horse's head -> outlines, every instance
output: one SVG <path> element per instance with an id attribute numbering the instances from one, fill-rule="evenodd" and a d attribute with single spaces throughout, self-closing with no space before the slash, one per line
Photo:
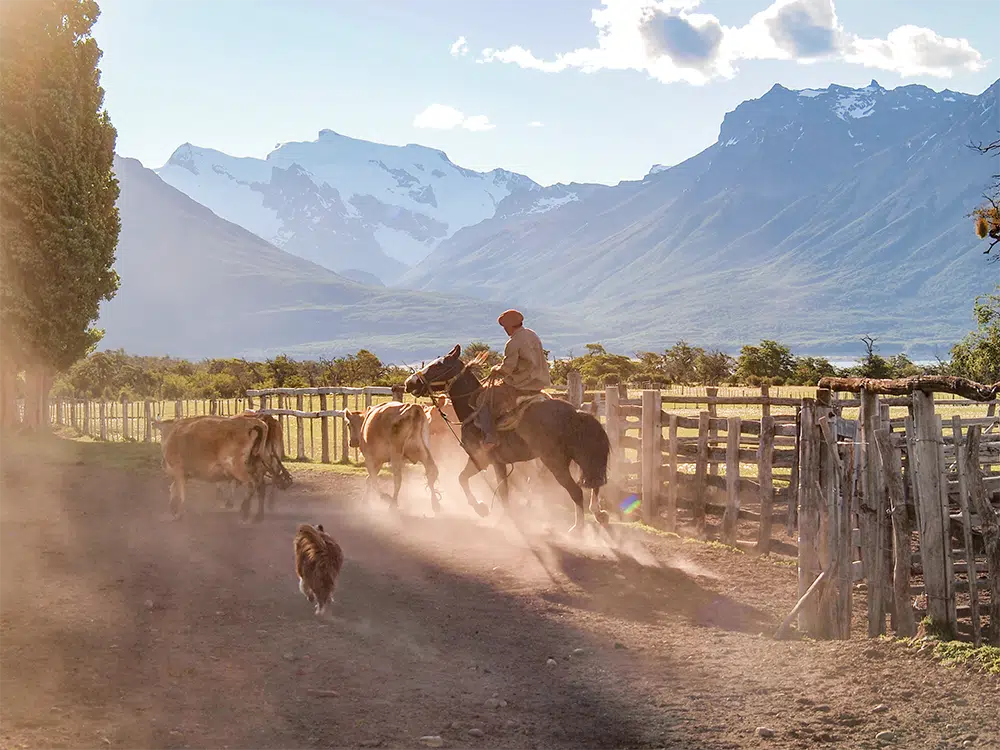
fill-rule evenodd
<path id="1" fill-rule="evenodd" d="M 443 391 L 463 372 L 464 364 L 460 358 L 461 350 L 460 344 L 456 344 L 454 348 L 447 354 L 433 361 L 407 378 L 405 382 L 405 391 L 419 397 L 430 396 L 435 391 Z"/>

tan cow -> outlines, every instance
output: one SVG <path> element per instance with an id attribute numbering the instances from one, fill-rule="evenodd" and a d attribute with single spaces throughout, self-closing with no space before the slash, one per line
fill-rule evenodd
<path id="1" fill-rule="evenodd" d="M 269 473 L 274 483 L 274 488 L 285 489 L 293 483 L 291 477 L 281 460 L 285 458 L 284 447 L 283 430 L 280 420 L 269 414 L 262 414 L 256 410 L 245 409 L 240 416 L 257 416 L 268 424 L 267 449 L 275 460 L 279 469 L 279 476 L 274 476 Z M 218 494 L 225 494 L 224 508 L 232 508 L 238 482 L 234 480 L 228 483 L 228 487 L 220 486 Z M 275 493 L 273 488 L 269 495 L 267 504 L 269 509 L 274 509 Z M 265 480 L 264 495 L 268 495 L 267 488 Z"/>
<path id="2" fill-rule="evenodd" d="M 405 404 L 398 402 L 389 402 L 359 411 L 345 410 L 350 432 L 349 445 L 361 449 L 368 474 L 365 491 L 365 499 L 372 490 L 388 501 L 394 509 L 398 507 L 398 495 L 400 490 L 404 463 L 423 464 L 431 494 L 432 508 L 436 514 L 440 509 L 439 494 L 434 486 L 438 476 L 438 469 L 430 450 L 430 420 L 424 407 L 416 404 Z M 391 465 L 394 481 L 394 491 L 391 497 L 377 490 L 377 476 L 382 466 L 387 462 Z"/>
<path id="3" fill-rule="evenodd" d="M 164 469 L 172 481 L 170 488 L 170 509 L 175 519 L 182 517 L 186 496 L 186 480 L 196 479 L 208 482 L 238 481 L 248 487 L 248 494 L 241 507 L 241 517 L 247 521 L 253 495 L 258 494 L 258 510 L 254 520 L 260 520 L 264 510 L 263 478 L 269 472 L 275 479 L 276 486 L 284 488 L 291 484 L 291 477 L 268 447 L 268 424 L 262 417 L 247 415 L 228 417 L 201 415 L 199 416 L 157 422 L 162 434 L 161 445 Z"/>

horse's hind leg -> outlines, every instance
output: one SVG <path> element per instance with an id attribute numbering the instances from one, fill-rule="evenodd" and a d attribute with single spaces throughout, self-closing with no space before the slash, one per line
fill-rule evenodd
<path id="1" fill-rule="evenodd" d="M 606 529 L 609 527 L 610 517 L 608 513 L 601 506 L 599 488 L 595 487 L 591 489 L 591 495 L 590 510 L 600 525 Z"/>
<path id="2" fill-rule="evenodd" d="M 458 480 L 470 506 L 472 506 L 481 517 L 485 517 L 489 514 L 489 510 L 486 505 L 476 500 L 470 489 L 469 484 L 470 478 L 478 474 L 480 469 L 472 458 L 470 457 L 459 476 Z"/>
<path id="3" fill-rule="evenodd" d="M 584 523 L 583 492 L 579 485 L 575 482 L 569 470 L 568 460 L 564 465 L 546 461 L 545 464 L 557 481 L 570 495 L 575 505 L 575 524 L 569 529 L 570 533 L 582 534 Z"/>

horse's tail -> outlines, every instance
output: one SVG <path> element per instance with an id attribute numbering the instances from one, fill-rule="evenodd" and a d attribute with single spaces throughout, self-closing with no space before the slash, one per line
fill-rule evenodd
<path id="1" fill-rule="evenodd" d="M 610 457 L 610 442 L 604 427 L 597 418 L 587 412 L 577 411 L 574 416 L 575 426 L 573 432 L 574 438 L 571 448 L 572 458 L 582 470 L 582 487 L 598 489 L 608 482 L 608 468 Z"/>

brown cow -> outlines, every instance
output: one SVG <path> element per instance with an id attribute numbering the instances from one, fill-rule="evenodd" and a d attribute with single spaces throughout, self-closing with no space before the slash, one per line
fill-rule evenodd
<path id="1" fill-rule="evenodd" d="M 187 478 L 215 482 L 236 480 L 248 487 L 248 494 L 241 507 L 241 517 L 247 521 L 253 494 L 258 494 L 258 510 L 254 520 L 260 520 L 264 510 L 263 478 L 266 472 L 275 477 L 276 486 L 285 488 L 292 482 L 289 474 L 267 447 L 268 425 L 261 417 L 246 415 L 227 417 L 202 415 L 157 423 L 162 433 L 161 446 L 165 471 L 172 480 L 170 488 L 170 507 L 175 520 L 183 515 Z"/>
<path id="2" fill-rule="evenodd" d="M 272 476 L 275 488 L 285 489 L 292 484 L 291 476 L 282 463 L 282 459 L 285 458 L 283 432 L 280 420 L 269 414 L 265 414 L 249 409 L 245 409 L 240 416 L 257 416 L 268 424 L 267 447 L 279 467 L 279 476 L 273 476 L 269 472 L 267 476 Z M 235 479 L 228 483 L 228 487 L 219 486 L 219 494 L 225 493 L 224 508 L 232 508 L 238 483 Z M 274 510 L 275 493 L 273 488 L 268 498 L 268 508 Z M 268 495 L 267 488 L 265 480 L 264 495 Z"/>
<path id="3" fill-rule="evenodd" d="M 389 502 L 394 509 L 398 507 L 398 495 L 400 490 L 404 463 L 420 463 L 424 465 L 434 513 L 440 512 L 439 494 L 434 486 L 438 476 L 438 470 L 430 449 L 430 420 L 424 407 L 416 404 L 405 404 L 398 402 L 389 402 L 369 408 L 362 412 L 345 410 L 350 432 L 349 446 L 361 448 L 368 474 L 364 497 L 368 497 L 370 491 L 374 491 Z M 377 490 L 377 477 L 380 469 L 387 461 L 391 464 L 394 481 L 394 491 L 391 497 Z"/>

